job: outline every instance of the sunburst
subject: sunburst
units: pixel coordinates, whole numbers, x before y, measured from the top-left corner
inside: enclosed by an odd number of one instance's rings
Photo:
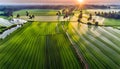
[[[78,2],[82,3],[84,0],[78,0]]]

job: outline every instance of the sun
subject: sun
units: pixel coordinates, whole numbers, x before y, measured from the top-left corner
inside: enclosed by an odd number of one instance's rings
[[[82,0],[78,0],[78,2],[82,3],[84,1]]]

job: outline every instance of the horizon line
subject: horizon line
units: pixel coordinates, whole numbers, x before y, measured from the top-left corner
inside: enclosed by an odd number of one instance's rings
[[[0,5],[78,5],[78,3],[0,3]],[[83,5],[120,5],[120,3],[86,3]]]

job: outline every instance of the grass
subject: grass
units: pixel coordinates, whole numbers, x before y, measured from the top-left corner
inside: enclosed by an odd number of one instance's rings
[[[114,19],[106,18],[104,22],[106,26],[107,25],[119,25],[120,27],[120,20],[118,19]]]
[[[5,39],[4,40],[0,40],[0,69],[35,69],[81,69],[82,67],[81,63],[79,62],[77,57],[73,51],[71,47],[72,47],[71,44],[62,30],[60,26],[59,27],[60,31],[58,34],[56,31],[56,22],[31,22],[33,23],[28,23],[26,24],[21,28],[17,30]]]
[[[120,29],[120,20],[118,19],[116,19],[106,18],[104,22],[104,25],[107,25],[117,29]]]
[[[56,14],[58,10],[54,10],[46,9],[25,9],[23,10],[16,11],[12,14],[15,16],[18,14],[20,14],[22,16],[26,16],[26,12],[27,10],[30,14],[31,15],[35,14],[33,15],[38,16],[52,16],[56,15]]]

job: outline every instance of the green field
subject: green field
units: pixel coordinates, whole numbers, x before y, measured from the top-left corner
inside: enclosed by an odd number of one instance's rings
[[[27,11],[31,14],[29,15],[42,16],[56,16],[56,14],[58,10],[46,9],[23,9],[25,10],[20,10],[13,12],[14,17],[18,14],[20,14],[22,16],[26,16],[26,11]],[[119,21],[120,21],[119,19],[117,19],[105,18],[104,25],[120,25]],[[94,11],[87,10],[83,10],[83,13],[88,15],[90,13],[94,13],[95,9]],[[74,12],[75,14],[79,14],[80,11],[76,10]],[[7,19],[11,19],[6,17],[1,16],[1,17]],[[78,17],[77,15],[76,17]]]
[[[16,31],[10,35],[10,36],[5,39],[0,41],[0,69],[82,69],[82,65],[79,61],[77,57],[72,48],[71,44],[67,38],[61,27],[58,28],[61,29],[58,34],[56,31],[56,22],[29,22],[21,28]]]
[[[118,30],[114,30],[113,28],[101,27],[90,29],[90,27],[87,31],[86,27],[85,27],[82,25],[81,24],[79,28],[79,24],[78,26],[77,23],[75,23],[69,26],[69,30],[68,33],[69,33],[71,38],[77,45],[80,51],[84,57],[87,62],[88,62],[90,69],[118,69],[120,68],[120,64],[119,60],[120,56],[120,47],[119,40],[120,36]]]
[[[52,10],[48,9],[26,9],[22,10],[16,11],[12,14],[16,16],[18,14],[20,14],[22,16],[26,16],[26,11],[27,11],[31,14],[29,15],[42,16],[48,16],[46,15],[51,16],[55,16],[58,10],[54,10],[50,9]]]
[[[104,22],[106,26],[107,25],[119,25],[120,27],[120,20],[118,19],[112,19],[108,18],[110,19],[106,18]]]
[[[120,60],[119,62],[120,56],[120,43],[119,45],[120,39],[120,32],[119,30],[112,27],[112,25],[116,25],[119,26],[120,24],[120,20],[110,19],[105,18],[104,25],[110,25],[109,27],[105,27],[97,26],[99,27],[93,26],[89,26],[85,24],[78,23],[77,20],[77,16],[78,18],[79,11],[75,11],[75,16],[73,20],[77,21],[70,21],[72,22],[66,21],[57,21],[56,16],[55,17],[57,10],[43,9],[26,9],[26,10],[22,10],[16,11],[13,13],[15,17],[18,13],[19,14],[24,17],[26,12],[27,11],[29,11],[31,15],[33,14],[38,17],[35,17],[36,21],[32,21],[35,19],[29,21],[21,27],[4,39],[0,39],[0,69],[84,69],[86,68],[83,62],[85,61],[88,66],[89,69],[119,69],[120,67]],[[83,12],[84,14],[88,14],[89,12],[85,10]],[[47,17],[52,21],[46,21]],[[43,18],[43,21],[39,21],[39,20]],[[4,30],[1,27],[0,31]],[[84,60],[81,59],[82,56]],[[39,17],[41,16],[43,16],[44,17]],[[27,17],[25,20],[28,19]]]

